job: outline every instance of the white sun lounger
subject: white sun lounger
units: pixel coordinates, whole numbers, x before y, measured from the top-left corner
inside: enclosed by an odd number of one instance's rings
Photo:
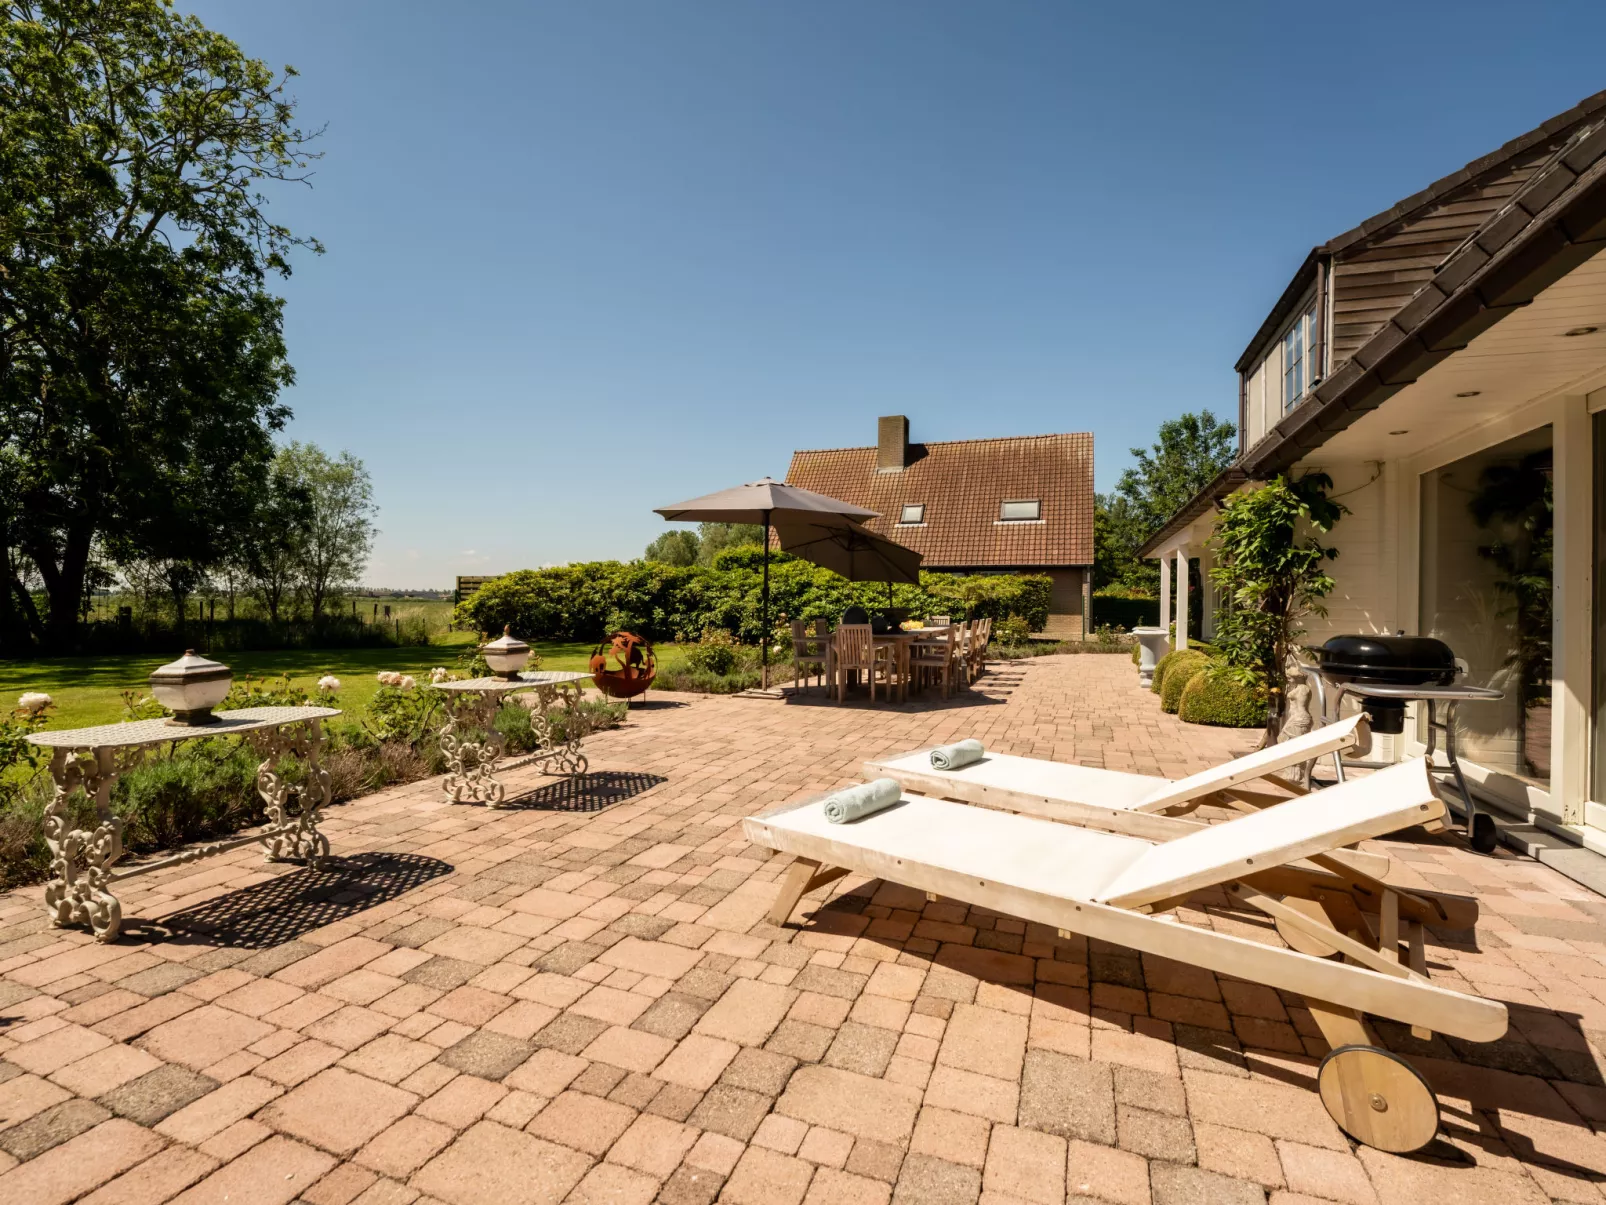
[[[1202,824],[1198,821],[1177,822],[1181,814],[1208,802],[1245,810],[1285,801],[1283,797],[1243,789],[1245,784],[1263,778],[1286,790],[1304,793],[1277,775],[1294,766],[1358,743],[1357,727],[1363,717],[1358,715],[1178,780],[996,753],[953,771],[932,768],[929,748],[864,763],[865,778],[892,777],[910,792],[984,805],[1159,840],[1169,840]]]
[[[1419,1074],[1399,1057],[1378,1047],[1363,1019],[1365,1012],[1474,1041],[1494,1041],[1506,1031],[1504,1005],[1432,985],[1426,978],[1421,923],[1439,923],[1476,905],[1453,897],[1399,891],[1357,874],[1329,856],[1349,842],[1396,831],[1445,814],[1420,758],[1334,788],[1203,828],[1164,843],[920,796],[851,823],[830,825],[818,800],[784,805],[744,821],[745,836],[756,845],[795,855],[769,919],[784,924],[802,895],[848,872],[861,873],[986,907],[998,912],[1303,995],[1333,1050],[1317,1075],[1323,1101],[1342,1128],[1363,1142],[1389,1150],[1416,1150],[1437,1132],[1437,1103]],[[1199,889],[1222,886],[1234,900],[1304,932],[1345,959],[1330,960],[1153,915]],[[1283,896],[1332,905],[1326,914],[1293,907]],[[1304,858],[1324,868],[1308,872],[1293,865]]]

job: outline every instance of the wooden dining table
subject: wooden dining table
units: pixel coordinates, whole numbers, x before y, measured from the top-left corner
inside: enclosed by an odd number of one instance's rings
[[[907,699],[910,676],[910,664],[912,645],[916,640],[946,637],[949,629],[958,625],[949,624],[938,627],[931,626],[910,630],[900,630],[871,636],[874,647],[885,647],[891,649],[897,663],[896,672],[900,702]]]

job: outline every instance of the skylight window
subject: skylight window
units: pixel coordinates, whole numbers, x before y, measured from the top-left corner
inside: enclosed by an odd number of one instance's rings
[[[902,505],[899,521],[901,525],[912,525],[923,524],[925,520],[924,516],[925,504],[921,503],[907,503]]]
[[[1007,500],[1000,503],[999,522],[1033,522],[1041,520],[1041,500]]]

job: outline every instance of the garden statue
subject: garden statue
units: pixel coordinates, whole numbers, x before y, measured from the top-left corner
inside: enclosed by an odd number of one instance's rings
[[[656,659],[651,643],[644,638],[629,632],[617,631],[606,637],[597,647],[589,662],[593,682],[602,693],[612,698],[628,700],[645,692],[655,679]]]

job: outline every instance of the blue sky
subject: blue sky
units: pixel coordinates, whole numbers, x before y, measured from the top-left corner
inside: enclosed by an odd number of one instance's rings
[[[917,440],[1092,430],[1099,488],[1107,490],[1164,418],[1203,407],[1236,417],[1235,359],[1308,249],[1605,86],[1606,4],[1480,3],[1314,5],[900,0],[630,0],[433,4],[401,0],[190,0],[191,10],[271,65],[294,64],[303,121],[326,127],[313,187],[275,193],[274,215],[327,244],[323,257],[303,256],[283,289],[296,383],[289,436],[357,453],[374,475],[382,532],[367,580],[379,586],[447,586],[455,575],[638,553],[664,526],[651,507],[786,469],[792,448],[870,444],[877,414],[907,413]]]

